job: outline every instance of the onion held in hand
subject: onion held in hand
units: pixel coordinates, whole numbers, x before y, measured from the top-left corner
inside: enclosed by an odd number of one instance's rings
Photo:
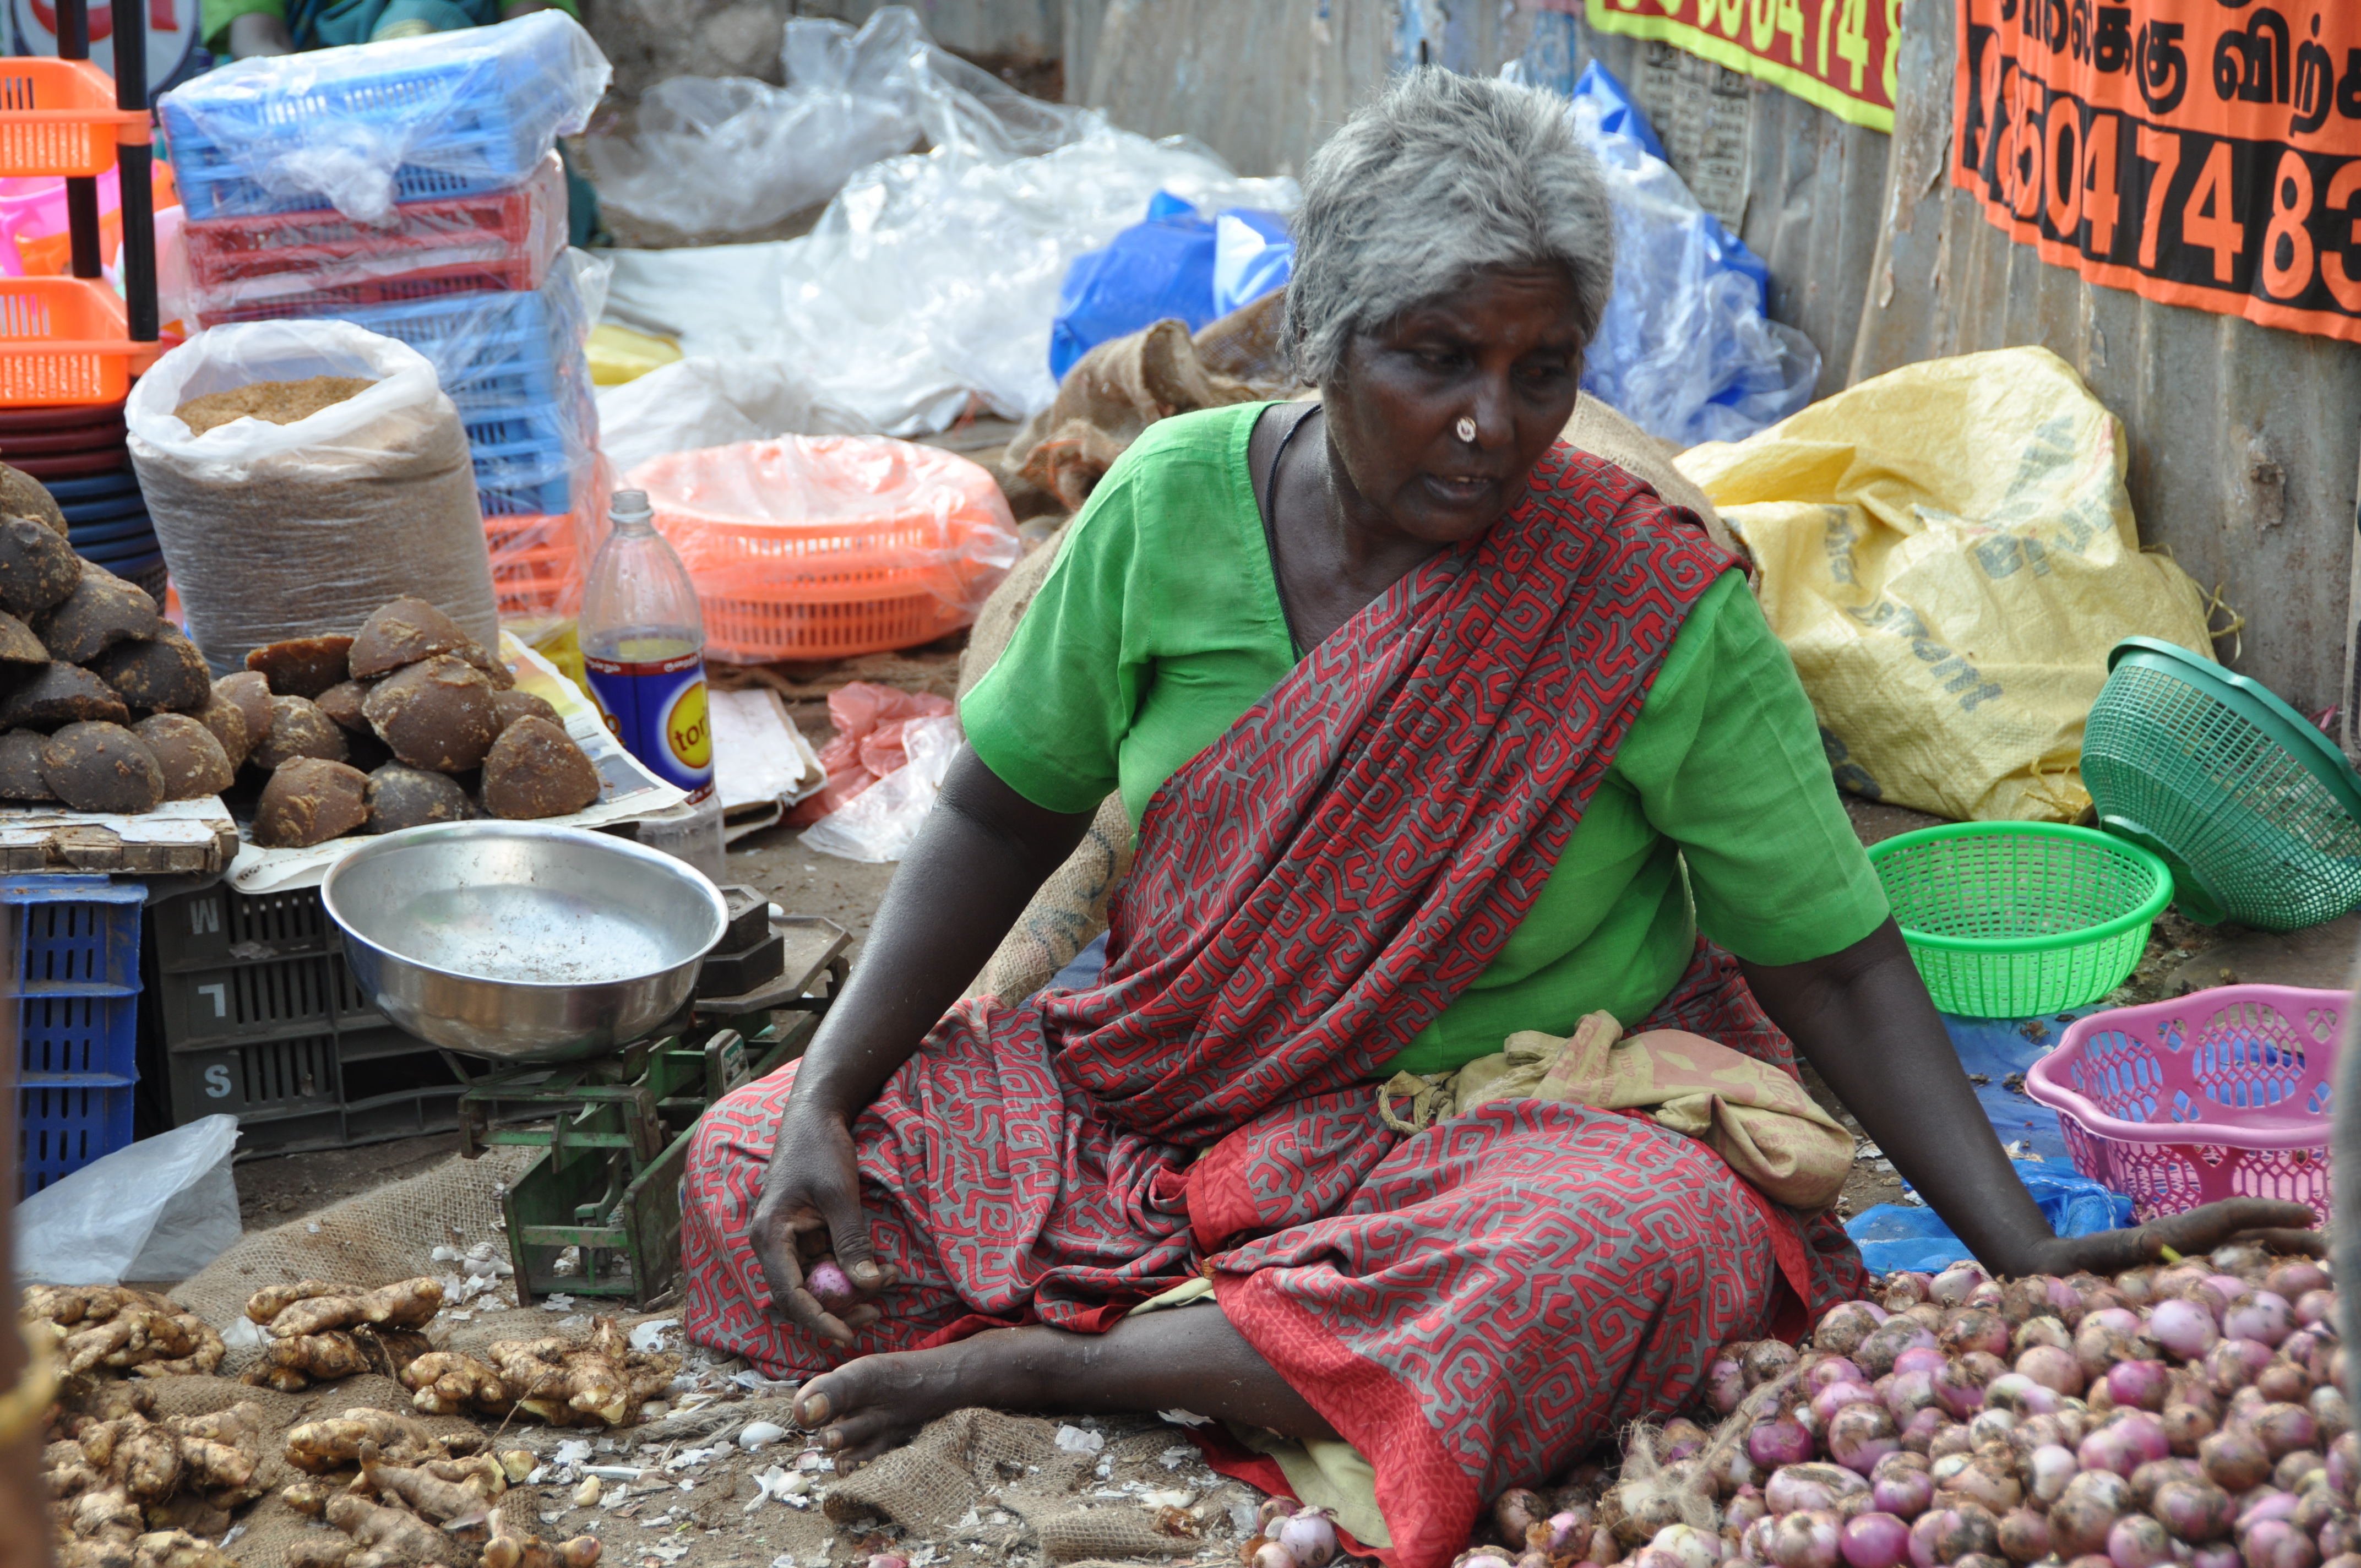
[[[856,1298],[854,1288],[843,1268],[833,1258],[824,1258],[810,1266],[806,1275],[805,1288],[818,1302],[824,1310],[833,1314],[852,1304]]]

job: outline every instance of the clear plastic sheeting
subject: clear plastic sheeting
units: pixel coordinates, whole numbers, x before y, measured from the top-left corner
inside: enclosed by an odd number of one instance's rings
[[[1292,179],[1241,180],[1202,146],[1177,137],[1159,142],[1113,128],[1095,112],[1037,101],[924,42],[920,33],[900,69],[928,151],[885,159],[853,172],[807,236],[777,244],[619,253],[613,294],[614,320],[675,337],[687,357],[643,376],[604,401],[613,444],[633,454],[785,433],[929,434],[979,411],[1019,420],[1054,400],[1049,335],[1068,268],[1136,223],[1159,189],[1206,212],[1239,207],[1289,213],[1301,200]],[[662,432],[642,436],[633,422],[652,418]]]
[[[1706,441],[1740,441],[1806,406],[1819,374],[1819,353],[1803,334],[1765,315],[1766,269],[1693,194],[1669,165],[1643,116],[1611,74],[1594,60],[1576,85],[1569,114],[1577,137],[1598,156],[1613,208],[1617,238],[1616,288],[1587,356],[1583,387],[1659,438],[1684,447]]]
[[[782,87],[749,78],[675,77],[653,85],[639,102],[635,136],[596,135],[586,143],[586,158],[604,204],[620,212],[687,233],[744,233],[763,228],[833,195],[854,170],[880,159],[910,150],[922,135],[909,58],[933,48],[916,15],[904,6],[879,9],[858,31],[834,19],[800,17],[787,20],[781,57],[787,83]]]
[[[159,301],[166,319],[209,326],[241,321],[343,314],[370,306],[461,292],[528,291],[540,288],[566,246],[568,205],[564,169],[554,151],[520,184],[492,192],[402,203],[384,225],[362,224],[330,210],[228,217],[181,225],[159,256]]]
[[[956,716],[912,718],[902,727],[900,739],[907,762],[803,833],[801,842],[807,850],[867,863],[898,861],[908,851],[936,801],[950,766],[963,740]]]
[[[165,93],[159,109],[190,220],[332,207],[359,223],[386,224],[396,203],[486,192],[518,184],[550,154],[559,135],[578,133],[607,87],[610,68],[587,31],[564,12],[550,9],[486,27],[235,61]]]
[[[193,638],[217,675],[237,669],[251,648],[291,637],[348,634],[387,600],[408,594],[435,603],[488,649],[499,637],[491,577],[467,437],[452,398],[438,388],[435,368],[417,349],[342,321],[251,323],[206,330],[169,353],[136,384],[126,407],[127,445]],[[195,435],[174,411],[192,398],[260,383],[316,377],[352,378],[374,382],[356,395],[284,425],[244,417]]]
[[[705,613],[707,656],[728,663],[836,657],[925,642],[966,624],[1021,552],[1012,516],[996,482],[982,466],[954,454],[882,437],[789,437],[675,455],[633,468],[626,483],[648,493],[659,529],[687,565]]]
[[[1239,180],[1207,148],[1178,137],[1158,142],[1109,126],[1093,115],[1078,115],[1087,126],[1081,138],[1038,156],[993,160],[946,148],[872,166],[848,184],[794,257],[785,282],[781,349],[812,386],[818,410],[845,428],[914,435],[945,428],[978,407],[1019,420],[1054,401],[1049,340],[1061,283],[1073,260],[1133,225],[1159,189],[1202,210],[1240,208],[1290,212],[1301,200],[1292,179]]]

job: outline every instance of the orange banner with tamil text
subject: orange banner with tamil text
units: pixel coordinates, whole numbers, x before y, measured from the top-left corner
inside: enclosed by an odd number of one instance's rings
[[[1958,0],[1960,51],[1952,165],[1955,182],[1978,195],[1990,220],[2055,263],[2153,299],[2244,317],[2264,324],[2361,343],[2361,0]]]

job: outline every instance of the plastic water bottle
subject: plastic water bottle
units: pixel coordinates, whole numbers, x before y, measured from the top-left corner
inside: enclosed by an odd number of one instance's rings
[[[592,563],[577,626],[590,690],[613,734],[651,773],[689,793],[685,811],[639,825],[639,840],[693,865],[718,883],[727,879],[721,806],[714,787],[712,734],[703,659],[704,634],[698,600],[686,567],[669,543],[655,532],[647,496],[639,490],[621,490],[611,499],[611,532]]]

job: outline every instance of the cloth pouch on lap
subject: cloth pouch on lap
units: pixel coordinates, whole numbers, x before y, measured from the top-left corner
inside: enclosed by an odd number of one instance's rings
[[[1708,1143],[1742,1178],[1776,1202],[1804,1211],[1825,1208],[1839,1196],[1853,1157],[1853,1138],[1790,1075],[1701,1036],[1676,1030],[1655,1030],[1625,1038],[1614,1015],[1600,1011],[1584,1017],[1571,1038],[1526,1030],[1508,1036],[1501,1053],[1477,1058],[1450,1075],[1397,1074],[1380,1094],[1380,1113],[1396,1130],[1413,1131],[1493,1101],[1525,1098],[1648,1113],[1658,1124]],[[1396,1110],[1407,1101],[1407,1118]]]

